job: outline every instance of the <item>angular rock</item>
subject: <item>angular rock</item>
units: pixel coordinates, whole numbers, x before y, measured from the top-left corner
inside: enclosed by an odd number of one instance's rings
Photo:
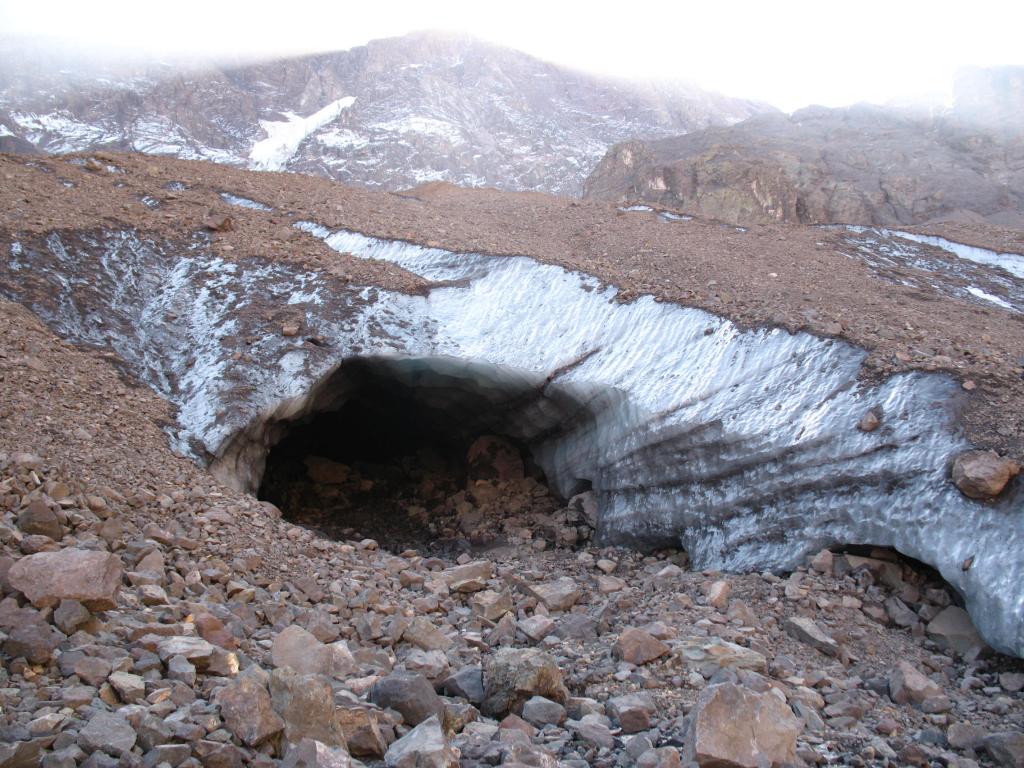
[[[240,677],[227,685],[219,691],[216,700],[220,706],[221,714],[229,731],[247,746],[257,747],[276,738],[283,732],[285,724],[273,709],[271,698],[265,687],[251,677]]]
[[[485,714],[500,716],[510,712],[519,713],[525,701],[534,696],[541,696],[563,705],[568,700],[568,691],[563,682],[563,674],[554,658],[548,654],[535,649],[500,649],[484,662],[485,697],[482,708]]]
[[[534,696],[527,700],[522,706],[522,718],[529,723],[539,728],[549,724],[559,725],[566,719],[566,708],[558,703],[540,696]]]
[[[637,665],[642,665],[654,661],[670,652],[670,647],[646,631],[636,628],[627,628],[619,636],[612,650],[616,658]]]
[[[72,634],[79,628],[86,624],[92,617],[90,612],[79,601],[65,599],[60,602],[53,615],[54,624],[63,632],[68,635]]]
[[[691,712],[683,762],[695,762],[704,768],[778,768],[796,763],[796,741],[803,724],[781,700],[771,693],[759,693],[731,683],[724,683],[706,688],[699,697]]]
[[[305,629],[294,624],[289,626],[276,636],[273,643],[271,654],[274,665],[279,668],[289,667],[298,674],[318,674],[341,677],[352,673],[357,666],[346,643],[342,641],[326,645]]]
[[[981,743],[984,748],[1001,768],[1024,768],[1024,733],[1017,731],[1006,731],[989,734]]]
[[[545,605],[549,610],[560,611],[568,610],[579,601],[583,593],[581,588],[572,578],[565,576],[553,581],[525,586],[526,591]]]
[[[656,710],[656,705],[652,697],[645,693],[623,695],[610,698],[606,705],[608,713],[619,725],[623,732],[627,734],[636,733],[647,730],[651,727],[651,718]]]
[[[385,756],[385,764],[390,768],[459,768],[459,755],[448,743],[440,723],[439,717],[435,715],[425,720],[400,739],[394,742],[389,748]]]
[[[270,692],[273,709],[284,722],[284,736],[288,749],[304,740],[311,739],[330,747],[340,747],[347,750],[347,743],[336,714],[332,689],[326,677],[297,674],[289,668],[274,670],[270,677]]]
[[[890,698],[896,703],[911,703],[920,708],[924,701],[928,698],[941,695],[942,691],[938,685],[923,674],[907,661],[900,660],[891,674],[889,680]]]
[[[339,724],[345,736],[350,754],[361,757],[382,758],[387,750],[387,744],[379,724],[378,711],[367,707],[357,706],[355,707],[341,707],[336,712]]]
[[[55,512],[42,500],[36,500],[18,514],[17,526],[25,535],[41,535],[58,542],[63,538],[63,528]]]
[[[118,713],[100,711],[92,717],[78,735],[78,744],[87,752],[101,751],[115,757],[131,750],[135,745],[137,737],[135,731],[125,717]]]
[[[76,600],[91,610],[108,610],[116,607],[116,598],[122,581],[123,569],[120,558],[107,552],[69,548],[53,552],[43,552],[23,557],[14,564],[8,573],[8,582],[12,588],[21,592],[37,607],[57,606],[62,600]]]
[[[757,672],[764,672],[767,668],[767,660],[765,656],[751,649],[718,638],[692,637],[675,641],[672,646],[674,656],[688,666],[695,667],[708,677],[720,668],[745,669]]]
[[[403,640],[427,651],[435,650],[446,651],[453,645],[453,641],[427,618],[422,616],[417,616],[406,629],[403,635]]]
[[[2,646],[3,652],[10,658],[24,657],[31,664],[44,664],[49,662],[58,646],[66,639],[65,635],[51,625],[37,619],[17,626],[11,630]]]
[[[720,580],[712,583],[707,591],[707,601],[709,605],[719,610],[727,608],[729,596],[731,592],[731,586],[729,582]]]
[[[145,681],[141,676],[121,671],[117,671],[110,674],[108,678],[109,683],[113,687],[121,701],[128,703],[140,703],[145,697],[146,690]]]
[[[379,706],[393,709],[401,713],[406,723],[415,726],[433,716],[444,718],[444,704],[429,681],[421,675],[404,672],[395,672],[375,682],[369,691],[368,700]]]
[[[166,663],[171,657],[181,656],[200,669],[206,669],[217,650],[211,643],[198,637],[181,635],[167,637],[157,642],[157,652],[161,660]]]
[[[305,739],[290,748],[281,764],[281,768],[349,768],[353,764],[348,752],[341,747],[327,745],[313,739]]]
[[[930,638],[944,648],[963,654],[976,647],[986,647],[985,642],[977,631],[969,614],[959,606],[949,606],[942,610],[927,626],[926,631]]]
[[[513,610],[513,601],[507,589],[500,592],[493,590],[483,590],[474,595],[469,602],[474,613],[490,621],[494,622]]]
[[[472,704],[480,706],[485,696],[482,667],[477,666],[468,666],[460,669],[443,682],[443,690],[446,695],[462,697]]]
[[[954,462],[952,472],[952,480],[963,494],[974,499],[989,499],[998,496],[1020,471],[1020,465],[1015,461],[1002,457],[991,451],[969,451],[958,456]]]
[[[826,633],[810,618],[803,616],[793,616],[784,620],[783,625],[788,634],[797,639],[812,646],[828,656],[835,657],[839,655],[840,649],[838,643]]]

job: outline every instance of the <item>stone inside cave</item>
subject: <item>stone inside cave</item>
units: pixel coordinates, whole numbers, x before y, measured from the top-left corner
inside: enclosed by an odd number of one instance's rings
[[[592,494],[582,494],[569,505],[553,491],[531,454],[528,436],[538,425],[522,421],[532,402],[542,397],[534,386],[498,370],[437,360],[364,359],[348,362],[321,384],[300,416],[270,425],[274,443],[267,455],[257,496],[278,506],[286,519],[336,538],[371,538],[395,553],[411,548],[434,554],[499,545],[511,537],[530,535],[537,546],[581,544],[592,532],[594,509]],[[589,483],[582,479],[574,490],[585,491]]]

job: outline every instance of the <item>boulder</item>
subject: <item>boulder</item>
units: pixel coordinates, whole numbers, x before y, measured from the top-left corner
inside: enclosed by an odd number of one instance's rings
[[[307,630],[294,624],[289,626],[276,636],[273,643],[271,654],[274,665],[279,668],[288,667],[299,674],[320,674],[330,676],[343,676],[354,672],[356,664],[345,642],[341,641],[327,645],[323,643]]]
[[[670,647],[646,631],[636,628],[628,628],[620,634],[613,647],[612,652],[616,658],[637,665],[642,665],[653,661],[669,653]]]
[[[775,768],[796,763],[796,740],[802,728],[802,721],[795,717],[789,707],[771,692],[759,693],[732,683],[724,683],[706,688],[698,698],[689,717],[689,726],[683,763],[695,762],[704,768]]]
[[[435,715],[427,719],[392,744],[385,754],[385,763],[388,768],[459,768],[459,753],[449,745],[442,729],[439,717]]]
[[[356,756],[365,757],[382,758],[387,750],[387,743],[380,727],[378,710],[363,706],[349,706],[336,709],[338,721],[347,741],[349,753]]]
[[[610,698],[606,705],[608,714],[617,722],[623,733],[630,734],[648,730],[651,726],[651,718],[656,710],[656,705],[652,697],[645,693],[635,693]]]
[[[712,583],[707,590],[707,601],[709,605],[719,610],[725,609],[728,604],[728,600],[731,593],[731,585],[726,581],[719,580]]]
[[[558,611],[564,611],[568,610],[579,601],[583,593],[581,588],[572,578],[565,576],[553,581],[530,585],[524,587],[529,594],[543,603],[549,610]]]
[[[273,709],[271,698],[265,687],[252,677],[240,677],[219,690],[216,700],[220,707],[222,717],[228,730],[244,744],[250,747],[257,747],[278,737],[284,729],[284,722]]]
[[[953,481],[962,493],[970,498],[983,500],[997,497],[1020,471],[1020,466],[1017,462],[999,455],[991,451],[969,451],[958,456],[954,462],[952,472]]]
[[[289,750],[304,740],[314,740],[329,747],[341,747],[347,751],[347,743],[336,714],[332,688],[326,677],[297,674],[289,668],[274,670],[270,678],[270,692],[273,709],[284,722],[284,737]]]
[[[415,726],[434,716],[443,718],[444,704],[429,681],[421,675],[404,672],[395,672],[375,682],[369,691],[368,700],[379,706],[393,709],[401,713],[406,723]]]
[[[350,768],[353,764],[348,752],[341,747],[327,745],[313,739],[305,739],[290,748],[281,764],[281,768]]]
[[[817,649],[826,655],[834,657],[838,656],[840,651],[839,644],[819,627],[812,619],[802,616],[792,616],[783,621],[784,630],[793,637]]]
[[[403,634],[403,640],[427,651],[447,651],[453,644],[452,639],[439,629],[427,617],[419,616],[414,618]]]
[[[527,722],[539,728],[549,724],[559,725],[566,719],[566,708],[558,703],[540,696],[534,696],[527,700],[522,706],[522,718]]]
[[[889,680],[890,698],[896,703],[911,703],[920,708],[924,701],[928,698],[941,695],[942,691],[940,686],[927,677],[906,660],[900,660],[891,674]]]
[[[23,593],[29,601],[38,607],[56,606],[63,600],[76,600],[90,610],[108,610],[116,607],[116,597],[122,582],[123,568],[120,558],[107,552],[70,548],[52,552],[42,552],[21,558],[13,565],[8,573],[8,582],[12,588]]]
[[[78,735],[78,745],[88,753],[100,751],[118,758],[123,753],[129,752],[135,745],[137,738],[135,730],[124,716],[118,713],[101,711],[92,717]]]
[[[20,531],[27,535],[41,535],[58,542],[63,538],[63,528],[55,512],[42,500],[36,500],[18,514],[17,525]]]
[[[698,669],[705,677],[710,677],[720,668],[744,669],[763,673],[767,668],[767,660],[764,655],[753,650],[718,638],[691,637],[675,641],[672,647],[674,656],[689,667]]]
[[[965,610],[957,606],[948,606],[939,613],[927,626],[926,631],[930,638],[944,648],[963,654],[976,647],[986,647],[985,643],[976,629],[970,616]]]
[[[3,652],[10,658],[24,657],[31,664],[44,664],[49,662],[58,646],[65,640],[66,636],[53,626],[37,619],[19,625],[12,629],[2,644]]]
[[[486,660],[484,669],[485,695],[482,710],[489,715],[500,716],[510,712],[521,713],[523,704],[533,696],[541,696],[561,704],[566,702],[569,694],[563,682],[562,672],[554,658],[548,654],[535,649],[502,649]]]
[[[983,739],[982,745],[1000,768],[1024,768],[1024,734],[1019,731],[1005,731],[990,734]]]

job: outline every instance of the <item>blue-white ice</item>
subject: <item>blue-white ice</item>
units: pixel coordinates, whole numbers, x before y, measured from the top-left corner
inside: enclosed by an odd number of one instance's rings
[[[337,283],[326,275],[281,264],[226,263],[213,256],[202,238],[183,252],[121,232],[74,247],[53,236],[43,252],[22,247],[6,264],[52,280],[52,290],[34,310],[65,336],[114,348],[133,369],[179,407],[175,443],[244,487],[256,487],[268,447],[280,435],[281,423],[315,408],[349,359],[371,357],[389,361],[396,375],[420,381],[429,375],[501,392],[531,392],[533,397],[498,402],[504,431],[527,442],[554,487],[565,495],[589,480],[600,499],[599,533],[607,542],[683,545],[699,568],[749,570],[793,568],[809,553],[836,543],[890,546],[936,567],[962,594],[981,632],[998,649],[1024,656],[1024,564],[1018,495],[989,505],[965,499],[948,480],[950,459],[969,447],[957,427],[958,383],[942,374],[906,373],[873,387],[857,378],[865,352],[843,342],[773,329],[741,330],[727,319],[645,297],[623,304],[613,289],[588,276],[526,258],[457,253],[303,224],[337,251],[396,264],[431,281],[446,282],[423,297]],[[265,308],[286,306],[302,314],[306,328],[330,346],[313,346],[260,324]],[[870,434],[856,429],[864,412],[881,407],[884,425]],[[101,319],[88,308],[108,307]]]
[[[250,199],[226,192],[221,192],[220,195],[223,200],[228,203],[240,207],[269,212],[273,210],[271,206]]]
[[[1024,255],[1013,253],[1001,252],[955,242],[938,236],[924,235],[904,231],[879,228],[874,230],[889,236],[901,237],[912,241],[937,247],[955,255],[960,258],[984,265],[998,267],[1019,278],[1024,278]],[[850,231],[861,232],[870,228],[850,226]]]

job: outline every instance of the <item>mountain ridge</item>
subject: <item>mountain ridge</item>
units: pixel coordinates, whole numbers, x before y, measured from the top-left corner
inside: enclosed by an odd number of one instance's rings
[[[103,75],[84,83],[79,75],[31,71],[31,64],[9,61],[0,78],[0,130],[45,151],[59,153],[103,149],[130,150],[251,167],[269,167],[252,158],[253,147],[274,138],[266,129],[289,132],[294,149],[268,165],[272,169],[312,173],[348,183],[399,189],[430,181],[577,195],[585,177],[611,144],[629,138],[670,136],[709,125],[731,123],[770,108],[764,104],[717,95],[687,84],[635,83],[587,74],[461,35],[419,33],[380,40],[347,50],[160,75],[160,66],[114,78]],[[324,120],[312,119],[345,98],[351,101]]]

